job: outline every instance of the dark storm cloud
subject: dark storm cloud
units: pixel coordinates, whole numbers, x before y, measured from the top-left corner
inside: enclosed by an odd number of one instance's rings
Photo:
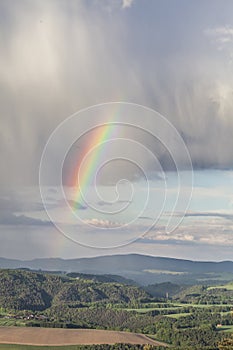
[[[0,109],[1,113],[0,152],[2,166],[0,180],[2,185],[17,184],[37,184],[40,158],[44,146],[50,134],[58,124],[71,114],[84,107],[99,103],[119,100],[139,103],[156,109],[171,121],[182,135],[189,149],[195,168],[231,168],[233,163],[233,88],[233,72],[231,62],[231,56],[233,51],[232,36],[232,21],[233,2],[226,2],[223,8],[219,1],[210,1],[214,11],[209,11],[209,2],[197,1],[193,4],[185,1],[169,2],[169,11],[165,1],[109,1],[107,6],[101,1],[51,0],[47,1],[11,0],[2,0],[0,6]],[[169,170],[170,163],[166,155],[161,154],[159,158],[163,166]]]

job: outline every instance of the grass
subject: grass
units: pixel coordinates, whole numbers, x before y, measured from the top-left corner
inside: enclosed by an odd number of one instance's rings
[[[233,333],[233,325],[228,325],[230,326],[225,325],[221,327],[217,330],[227,333]]]
[[[185,304],[179,303],[181,304],[176,303],[178,304],[174,304],[174,305],[182,307],[192,307],[201,308],[218,307],[233,307],[233,305],[231,304],[190,304],[192,303],[188,304],[189,303]]]
[[[231,284],[220,285],[218,286],[214,286],[208,287],[208,290],[218,289],[222,289],[231,290],[233,291],[233,283],[229,283]]]
[[[233,305],[231,304],[198,304],[184,303],[186,304],[178,303],[172,303],[172,306],[166,307],[161,307],[161,308],[157,306],[158,307],[142,308],[127,308],[124,310],[129,311],[135,311],[139,313],[144,314],[151,311],[162,311],[166,310],[172,312],[174,311],[174,314],[177,314],[177,310],[187,307],[200,308],[206,308],[217,307],[215,308],[222,307],[232,307],[233,309]],[[158,303],[155,304],[158,305]]]
[[[225,312],[220,312],[220,314],[222,317],[226,316],[231,315],[232,312],[230,311],[223,311]]]
[[[1,307],[0,308],[0,317],[2,315],[3,316],[8,315],[8,312],[5,308]]]
[[[25,322],[21,321],[22,320],[10,319],[4,318],[0,318],[0,327],[5,326],[25,326]]]
[[[147,334],[148,337],[156,341],[159,341],[157,337],[156,338],[156,334]]]
[[[193,313],[179,313],[175,314],[170,314],[165,316],[168,317],[178,319],[182,317],[185,317],[190,315]]]

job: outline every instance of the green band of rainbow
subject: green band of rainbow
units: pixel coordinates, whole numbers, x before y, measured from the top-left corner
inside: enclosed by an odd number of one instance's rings
[[[79,209],[80,205],[82,201],[82,194],[85,194],[92,181],[93,180],[99,165],[100,160],[102,156],[103,148],[99,146],[104,142],[111,139],[117,128],[117,125],[114,123],[108,123],[102,125],[94,130],[94,135],[91,135],[91,139],[90,142],[83,152],[80,159],[81,159],[78,165],[77,170],[75,173],[75,182],[74,184],[77,190],[77,193],[74,202],[74,209]],[[84,162],[84,166],[80,174],[80,167],[84,158],[90,151],[90,156],[88,156],[88,162]]]

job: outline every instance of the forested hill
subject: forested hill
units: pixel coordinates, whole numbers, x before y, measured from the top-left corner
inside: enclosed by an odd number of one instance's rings
[[[88,303],[100,302],[105,303],[130,303],[139,302],[150,298],[149,294],[139,288],[133,286],[125,285],[114,282],[101,282],[79,278],[62,277],[57,275],[18,270],[0,270],[0,305],[5,308],[23,310],[23,309],[32,310],[43,310],[53,305],[62,304],[67,304],[76,306]]]
[[[206,262],[186,260],[133,254],[127,255],[116,255],[102,256],[90,258],[66,259],[55,258],[37,259],[25,261],[0,258],[0,268],[27,268],[33,270],[44,270],[57,271],[72,272],[88,274],[107,274],[120,275],[125,278],[133,280],[140,284],[150,284],[166,282],[170,282],[180,284],[197,284],[201,281],[210,280],[210,282],[227,281],[233,280],[233,261],[213,262]]]
[[[160,270],[198,273],[203,272],[232,272],[233,268],[233,261],[212,262],[204,261],[195,261],[171,258],[150,256],[137,254],[128,254],[124,255],[117,255],[101,256],[89,258],[66,259],[56,258],[48,258],[28,260],[18,260],[14,259],[0,258],[0,268],[23,268],[36,269],[73,272],[94,273],[109,273],[113,274],[115,273],[119,274],[119,271],[142,271],[146,269],[160,269]]]

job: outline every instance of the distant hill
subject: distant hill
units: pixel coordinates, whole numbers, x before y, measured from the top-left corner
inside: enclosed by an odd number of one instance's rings
[[[208,283],[212,284],[220,281],[228,281],[233,280],[233,261],[213,262],[205,262],[159,257],[148,256],[136,254],[129,254],[127,255],[117,255],[103,256],[91,258],[65,259],[56,258],[36,259],[28,261],[15,260],[0,258],[0,268],[27,268],[37,270],[63,271],[67,273],[76,272],[86,274],[106,274],[119,275],[127,279],[131,279],[141,284],[153,284],[165,282],[170,282],[178,284],[187,284]]]

